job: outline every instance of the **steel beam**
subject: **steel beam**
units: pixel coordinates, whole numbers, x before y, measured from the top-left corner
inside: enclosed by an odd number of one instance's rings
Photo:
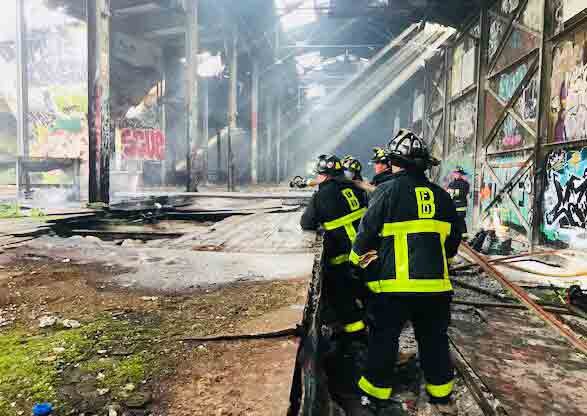
[[[481,208],[479,195],[481,183],[481,177],[478,173],[482,166],[485,159],[485,147],[483,146],[485,134],[485,116],[486,86],[487,64],[485,59],[486,53],[485,47],[488,43],[489,31],[489,20],[486,6],[482,8],[480,19],[480,40],[476,39],[478,68],[477,79],[477,109],[476,132],[474,148],[474,165],[472,182],[473,200],[473,207],[472,224],[473,228],[479,225],[480,212]]]
[[[546,152],[542,146],[543,141],[548,135],[548,130],[550,107],[550,94],[551,92],[549,76],[552,72],[552,43],[547,40],[549,34],[546,33],[548,14],[549,9],[547,0],[543,0],[543,11],[542,42],[540,46],[538,76],[539,76],[538,87],[540,92],[538,106],[538,115],[536,136],[534,154],[533,177],[533,198],[531,223],[531,227],[529,235],[530,246],[530,250],[533,251],[535,243],[540,239],[540,224],[542,217],[542,209],[541,198],[543,191],[544,181],[539,173],[546,174],[544,170],[540,169],[540,165],[542,158]]]

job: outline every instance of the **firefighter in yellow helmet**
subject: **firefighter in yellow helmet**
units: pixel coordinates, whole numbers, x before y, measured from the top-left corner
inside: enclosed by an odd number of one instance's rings
[[[339,158],[333,155],[320,155],[317,161],[315,172],[318,189],[313,195],[302,216],[300,224],[304,230],[317,230],[321,227],[325,232],[323,241],[325,262],[323,267],[324,273],[324,290],[327,304],[332,305],[333,316],[328,321],[330,326],[339,329],[344,338],[351,340],[355,335],[364,334],[365,324],[363,320],[363,312],[357,302],[359,282],[352,276],[352,268],[349,262],[349,255],[361,217],[366,210],[367,202],[366,194],[344,176],[344,168]]]
[[[456,255],[461,239],[461,229],[454,203],[447,192],[427,179],[424,171],[438,163],[429,153],[424,142],[409,130],[401,129],[388,145],[387,152],[392,172],[391,178],[379,185],[371,196],[369,207],[362,220],[350,256],[351,263],[364,267],[376,254],[376,270],[366,276],[366,284],[372,294],[367,305],[367,313],[369,317],[368,356],[366,367],[357,383],[361,396],[361,403],[365,414],[386,415],[390,408],[397,406],[392,398],[392,387],[401,331],[407,320],[412,323],[418,344],[419,356],[429,398],[428,408],[420,410],[422,415],[456,415],[451,399],[454,373],[450,358],[447,331],[449,325],[452,288],[448,274],[447,259]]]

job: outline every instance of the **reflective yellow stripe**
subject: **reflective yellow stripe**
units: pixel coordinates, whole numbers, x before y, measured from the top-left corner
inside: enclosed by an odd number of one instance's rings
[[[365,325],[363,321],[361,321],[363,320],[348,324],[344,326],[344,331],[347,333],[352,333],[360,331],[364,329]]]
[[[467,207],[458,207],[457,206],[456,211],[462,211],[460,212],[465,211],[467,210]]]
[[[408,252],[407,233],[399,233],[394,235],[394,249],[395,261],[396,279],[407,282],[409,279],[409,263]]]
[[[368,282],[367,287],[374,293],[436,293],[452,291],[453,289],[449,279],[444,278],[442,279],[409,279],[402,281],[396,279],[380,280]]]
[[[368,284],[369,289],[375,293],[390,292],[441,292],[453,290],[448,277],[448,269],[444,246],[447,236],[450,234],[451,226],[448,222],[430,219],[415,220],[391,223],[385,223],[380,234],[382,238],[394,236],[395,271],[395,279],[386,280],[382,280]],[[444,270],[443,279],[410,279],[409,272],[409,261],[407,235],[418,233],[437,233],[440,238],[441,248],[443,255]]]
[[[434,398],[443,398],[449,395],[453,390],[454,380],[449,381],[451,382],[441,385],[437,385],[427,384],[426,387],[427,392]]]
[[[362,218],[367,209],[363,208],[361,209],[334,220],[324,223],[323,226],[325,230],[330,231],[344,226],[348,224],[351,224],[356,221]]]
[[[360,261],[360,256],[353,250],[352,249],[349,255],[349,261],[354,265],[358,265]]]
[[[381,400],[388,400],[391,396],[392,388],[385,388],[377,387],[371,384],[365,377],[361,377],[358,383],[359,388],[363,391],[371,396]]]
[[[354,227],[351,222],[351,224],[348,224],[344,225],[345,230],[350,241],[353,242],[355,241],[357,233]]]
[[[329,262],[332,265],[338,265],[343,264],[349,261],[349,255],[347,254],[344,254],[340,255],[330,259]]]
[[[382,230],[381,235],[383,237],[395,236],[399,234],[409,234],[418,233],[435,232],[441,235],[442,242],[444,242],[444,238],[450,234],[451,228],[451,224],[447,222],[443,221],[428,219],[424,219],[420,220],[416,220],[390,223],[385,223]]]

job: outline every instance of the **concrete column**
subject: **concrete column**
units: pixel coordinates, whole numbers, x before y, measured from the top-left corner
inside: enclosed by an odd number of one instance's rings
[[[30,190],[30,176],[22,168],[22,161],[27,159],[29,154],[28,147],[28,124],[26,121],[26,115],[28,112],[28,85],[27,56],[28,49],[26,46],[26,22],[24,16],[24,2],[20,0],[16,0],[16,7],[17,17],[16,21],[17,59],[17,141],[16,168],[16,196],[19,200],[20,192],[20,187],[24,181],[25,189],[25,196]]]
[[[89,134],[89,202],[98,202],[109,203],[110,197],[109,175],[110,171],[110,162],[114,141],[114,125],[111,120],[110,99],[110,19],[111,13],[110,0],[98,0],[88,2],[88,94],[89,104],[88,108]]]
[[[275,131],[276,153],[275,159],[276,167],[276,182],[280,184],[281,178],[281,163],[282,159],[281,154],[281,142],[282,138],[281,129],[282,128],[281,123],[282,119],[281,108],[281,95],[280,90],[276,99]]]
[[[187,122],[186,123],[187,151],[186,160],[188,177],[187,182],[187,192],[197,191],[197,187],[201,174],[200,158],[198,156],[198,151],[200,147],[199,137],[198,122],[199,115],[198,108],[199,101],[198,92],[198,63],[199,43],[198,4],[198,0],[192,0],[188,2],[188,9],[186,12],[186,68],[187,72],[186,105]]]
[[[238,68],[238,39],[236,31],[233,32],[232,46],[230,52],[230,75],[228,97],[228,140],[227,144],[228,156],[227,164],[228,172],[228,190],[233,192],[234,188],[235,175],[234,168],[234,158],[232,146],[232,135],[237,126],[237,118]]]
[[[251,180],[252,184],[258,184],[258,120],[259,98],[259,67],[258,62],[254,59],[252,69],[251,105]]]
[[[266,108],[265,112],[266,120],[266,138],[264,155],[265,153],[264,162],[265,182],[271,182],[273,178],[272,166],[271,162],[274,156],[272,152],[273,145],[274,125],[273,115],[274,111],[273,106],[273,101],[270,91],[266,99]]]
[[[209,83],[208,79],[202,79],[203,107],[203,115],[202,119],[203,123],[202,130],[202,137],[203,159],[203,183],[208,183],[209,150]]]

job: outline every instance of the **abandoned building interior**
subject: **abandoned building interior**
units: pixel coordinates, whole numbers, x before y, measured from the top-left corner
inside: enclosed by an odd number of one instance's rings
[[[587,1],[571,0],[3,0],[0,12],[0,363],[0,416],[44,415],[155,416],[231,415],[264,416],[359,415],[347,406],[370,349],[365,337],[343,349],[334,325],[335,301],[327,286],[326,227],[318,232],[300,229],[300,220],[318,191],[313,182],[318,155],[351,156],[360,161],[366,182],[375,176],[372,148],[386,145],[403,128],[415,134],[438,162],[427,174],[430,181],[449,191],[456,177],[468,183],[460,208],[467,230],[456,257],[446,264],[453,290],[448,338],[456,376],[451,397],[461,416],[587,415]],[[393,394],[405,415],[420,415],[427,398],[417,336],[411,323],[402,332]]]

